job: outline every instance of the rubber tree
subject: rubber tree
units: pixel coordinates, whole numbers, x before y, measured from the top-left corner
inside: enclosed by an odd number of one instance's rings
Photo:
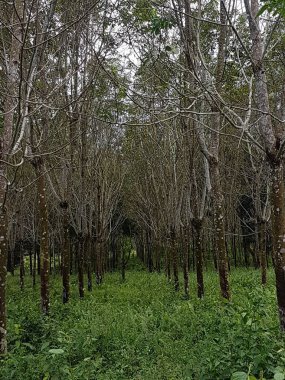
[[[271,169],[271,180],[272,184],[271,189],[272,215],[274,246],[274,255],[276,282],[276,290],[281,330],[285,331],[285,199],[284,176],[284,166],[283,162],[285,139],[284,128],[278,123],[273,123],[269,100],[269,94],[267,82],[266,70],[264,62],[265,54],[261,27],[257,16],[260,5],[258,0],[244,0],[248,21],[252,46],[251,51],[251,65],[254,77],[255,87],[255,97],[259,115],[259,130],[264,142],[265,156],[268,163]]]
[[[14,118],[18,104],[18,97],[17,92],[19,79],[20,56],[22,44],[22,32],[23,4],[23,0],[16,0],[13,7],[10,9],[11,17],[9,21],[11,34],[9,36],[11,40],[10,47],[6,64],[6,96],[4,104],[4,113],[3,128],[0,140],[0,355],[6,354],[7,350],[7,342],[6,287],[7,262],[8,250],[8,243],[7,239],[8,227],[7,209],[8,205],[6,203],[8,187],[7,172],[7,162],[9,162],[9,154],[13,147],[13,132]]]
[[[211,118],[206,123],[211,129],[211,138],[207,141],[204,128],[205,120],[202,121],[196,116],[197,123],[195,123],[196,132],[200,148],[208,161],[212,188],[211,192],[214,208],[214,218],[215,237],[221,293],[224,298],[230,299],[228,264],[225,240],[224,201],[219,161],[220,141],[220,134],[222,126],[222,117],[219,97],[213,96],[210,90],[206,97],[206,101],[211,111]],[[207,66],[204,58],[201,52],[200,39],[200,24],[194,25],[193,19],[192,15],[193,11],[188,0],[184,0],[183,5],[179,0],[177,3],[173,2],[176,20],[180,33],[180,37],[183,43],[185,55],[185,65],[191,77],[196,88],[212,88],[213,92],[220,93],[222,92],[224,66],[227,30],[226,23],[226,12],[221,2],[220,5],[220,20],[217,45],[217,53],[215,69],[210,70]],[[198,12],[198,20],[201,15],[201,3],[199,3]],[[200,109],[201,113],[206,110]]]

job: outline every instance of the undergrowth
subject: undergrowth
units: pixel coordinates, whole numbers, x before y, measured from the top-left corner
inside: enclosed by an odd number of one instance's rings
[[[232,301],[226,302],[220,296],[216,272],[206,272],[205,281],[206,294],[203,300],[197,299],[194,274],[191,274],[191,300],[182,299],[184,295],[175,293],[171,284],[167,282],[165,276],[154,273],[150,274],[139,270],[128,272],[125,283],[121,282],[119,273],[107,274],[101,287],[95,287],[92,293],[87,293],[83,300],[78,299],[76,278],[72,277],[72,294],[70,303],[64,306],[61,302],[61,285],[59,277],[51,277],[51,315],[47,318],[42,317],[39,310],[39,284],[32,290],[31,279],[27,277],[25,288],[21,293],[17,279],[10,276],[8,281],[9,353],[5,360],[0,361],[0,380],[75,380],[80,379],[93,380],[116,380],[133,379],[154,380],[195,379],[199,380],[254,379],[284,379],[285,353],[284,340],[279,330],[273,273],[269,272],[269,283],[264,289],[260,284],[260,275],[258,271],[237,269],[231,273]]]

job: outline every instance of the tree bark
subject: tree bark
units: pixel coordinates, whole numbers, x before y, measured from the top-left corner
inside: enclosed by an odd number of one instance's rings
[[[92,257],[92,242],[91,237],[92,236],[88,235],[86,244],[87,244],[86,250],[87,258],[87,275],[88,291],[91,292],[92,290],[92,272],[93,268]]]
[[[23,290],[24,288],[24,277],[25,273],[24,262],[24,255],[23,246],[23,242],[22,240],[19,242],[20,246],[20,289]]]
[[[0,356],[7,353],[7,331],[6,322],[7,324],[6,315],[6,286],[7,264],[7,226],[8,224],[6,210],[2,210],[2,206],[1,208],[2,212],[0,214]],[[4,195],[5,197],[5,191],[1,191],[3,183],[0,186],[0,201],[2,205],[5,200],[1,197]],[[0,182],[5,181],[4,177],[0,177]]]
[[[283,173],[284,169],[281,163],[280,164],[272,167],[272,174],[273,178],[272,185],[272,203],[273,225],[274,250],[275,252],[274,256],[276,280],[276,289],[280,323],[281,329],[285,331],[285,200],[284,178]]]
[[[62,282],[63,288],[62,297],[63,303],[67,303],[69,301],[70,293],[70,245],[69,238],[68,207],[68,203],[66,202],[61,202],[60,205],[61,208],[63,213],[63,235],[62,258]]]
[[[121,270],[122,282],[125,282],[126,276],[126,264],[125,249],[123,241],[123,239],[122,238],[121,247]]]
[[[262,220],[260,223],[259,240],[260,263],[261,271],[261,279],[262,285],[265,285],[267,282],[267,270],[266,251],[266,221]]]
[[[96,240],[95,244],[96,250],[95,254],[96,256],[96,284],[99,285],[102,283],[102,262],[101,258],[102,250],[102,244],[100,241]]]
[[[31,277],[33,274],[33,262],[32,249],[29,249],[29,271]]]
[[[271,168],[272,193],[272,215],[273,229],[274,251],[273,257],[276,277],[276,289],[281,331],[285,331],[285,200],[283,157],[283,148],[281,142],[285,142],[284,130],[277,125],[273,126],[270,109],[266,73],[264,65],[264,61],[263,40],[257,14],[259,8],[259,4],[258,0],[244,0],[246,10],[249,24],[252,43],[252,68],[255,80],[255,94],[257,106],[260,112],[259,125],[260,134],[263,138],[266,152],[266,158]]]
[[[152,249],[152,244],[151,233],[149,230],[147,233],[147,242],[146,240],[147,248],[147,264],[148,270],[150,273],[153,272],[153,266]]]
[[[48,315],[49,311],[49,256],[49,248],[48,225],[48,215],[47,204],[46,189],[44,172],[43,159],[39,156],[35,156],[32,162],[35,168],[37,179],[37,186],[39,209],[39,218],[40,240],[40,266],[41,288],[41,308],[44,315]]]
[[[179,283],[179,272],[178,257],[178,253],[176,241],[176,238],[174,230],[172,230],[170,234],[171,236],[170,240],[171,246],[172,259],[173,271],[174,287],[175,291],[179,291],[180,286]]]
[[[80,298],[84,298],[84,237],[81,235],[79,235],[78,248],[78,286],[79,294]]]
[[[182,245],[183,253],[183,268],[184,286],[184,290],[185,298],[188,299],[189,299],[189,250],[188,233],[188,229],[184,228],[186,229],[182,229],[182,233],[183,235],[182,237],[183,241]]]
[[[169,281],[171,281],[171,274],[170,257],[170,252],[169,248],[165,248],[165,273],[168,280]]]
[[[7,269],[8,247],[7,235],[8,231],[8,225],[7,210],[5,204],[7,192],[7,166],[4,161],[8,161],[8,153],[12,147],[13,137],[13,127],[14,113],[17,103],[18,70],[20,61],[20,55],[22,36],[22,26],[23,4],[21,0],[16,0],[14,6],[10,23],[12,30],[11,44],[7,70],[7,95],[4,104],[4,115],[2,135],[0,141],[0,159],[3,160],[0,164],[0,356],[7,353],[7,328],[6,324],[7,320],[6,311],[6,283]]]
[[[230,297],[228,266],[226,250],[225,241],[224,213],[224,204],[221,186],[219,169],[217,160],[213,160],[210,164],[211,173],[212,177],[212,188],[214,203],[214,224],[215,230],[216,246],[218,263],[218,268],[220,284],[221,293],[224,298],[230,299]]]
[[[202,298],[204,295],[204,289],[203,268],[203,253],[202,238],[201,234],[202,230],[202,221],[200,220],[195,220],[194,225],[195,237],[195,241],[196,263],[197,284],[197,288],[198,298]]]
[[[37,246],[36,242],[34,242],[33,249],[33,287],[35,287],[36,281],[37,265]]]

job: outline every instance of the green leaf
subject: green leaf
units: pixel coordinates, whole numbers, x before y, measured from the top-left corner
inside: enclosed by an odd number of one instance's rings
[[[43,380],[49,380],[50,378],[50,376],[48,372],[46,373],[45,374],[43,378]]]
[[[261,7],[257,13],[257,16],[255,17],[258,17],[264,13],[265,11],[269,9],[269,4],[267,3],[265,4]]]
[[[248,374],[244,372],[236,372],[232,374],[231,380],[248,380]]]
[[[275,373],[274,378],[274,380],[284,380],[285,379],[285,375],[282,373]]]
[[[51,349],[50,348],[49,353],[54,354],[63,354],[64,352],[64,350],[59,348],[60,349]]]
[[[257,15],[258,16],[259,16],[267,10],[270,14],[270,11],[274,16],[279,15],[283,17],[285,17],[285,4],[284,0],[267,0],[258,12]]]
[[[41,347],[41,351],[46,351],[46,350],[50,344],[49,342],[44,342]]]
[[[14,324],[15,332],[16,335],[19,335],[21,331],[21,325],[19,324]]]
[[[252,318],[249,318],[246,323],[247,326],[251,326],[253,321],[252,322]]]
[[[36,348],[29,343],[24,342],[23,344],[22,342],[22,345],[31,349],[32,350],[33,350]]]

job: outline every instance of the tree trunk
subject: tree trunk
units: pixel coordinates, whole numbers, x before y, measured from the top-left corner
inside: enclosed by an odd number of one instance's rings
[[[63,236],[62,257],[62,261],[61,265],[62,269],[62,280],[63,290],[62,297],[63,303],[67,303],[69,301],[70,293],[70,249],[69,234],[68,211],[68,203],[66,202],[62,202],[61,201],[60,206],[62,208],[63,214]]]
[[[171,249],[172,257],[173,273],[174,285],[175,291],[179,291],[179,273],[178,256],[178,252],[177,248],[175,232],[173,231],[171,231]]]
[[[41,273],[41,269],[40,254],[40,245],[41,244],[37,245],[36,251],[37,259],[37,273],[40,277]]]
[[[102,244],[100,241],[96,241],[96,253],[95,251],[96,257],[96,284],[99,285],[102,283],[102,257],[101,259],[102,251]]]
[[[156,269],[158,273],[161,273],[161,259],[162,247],[159,245],[157,249],[159,250],[157,250],[156,265]]]
[[[12,146],[13,138],[13,129],[14,111],[16,107],[18,99],[17,88],[19,79],[18,76],[18,71],[20,60],[20,56],[22,36],[22,30],[23,2],[20,0],[15,0],[10,23],[10,29],[12,29],[10,51],[8,60],[6,90],[7,95],[4,102],[3,123],[3,128],[0,141],[0,159],[3,160],[0,164],[0,355],[5,355],[7,351],[6,300],[6,283],[7,269],[8,247],[8,238],[7,240],[8,227],[7,210],[5,204],[7,192],[7,166],[4,161],[8,161],[7,156]]]
[[[231,244],[233,255],[234,261],[234,265],[236,269],[237,267],[237,250],[236,243],[235,230],[234,228],[233,233]]]
[[[14,269],[15,271],[14,265],[15,267],[14,262],[14,247],[13,249],[11,244],[9,248],[8,246],[8,268],[7,268],[14,277]]]
[[[44,315],[48,315],[49,311],[49,249],[48,226],[48,213],[47,208],[46,189],[44,171],[43,161],[41,157],[35,156],[33,160],[37,177],[37,185],[39,208],[39,218],[40,240],[40,266],[41,288],[41,308]]]
[[[202,221],[200,220],[196,220],[194,224],[196,249],[195,248],[196,254],[196,264],[197,284],[197,289],[198,297],[201,298],[204,296],[204,290],[203,269],[203,253],[202,238],[201,234],[202,230]]]
[[[125,282],[125,278],[126,278],[125,274],[126,270],[126,265],[125,250],[123,242],[122,241],[121,248],[121,271],[122,281]]]
[[[260,113],[258,123],[260,133],[264,141],[266,153],[266,158],[271,167],[272,191],[272,215],[273,229],[274,251],[273,257],[276,277],[276,289],[281,331],[285,331],[285,195],[282,158],[283,153],[280,149],[285,138],[283,128],[279,128],[278,124],[273,125],[272,121],[267,83],[266,72],[264,65],[264,53],[263,38],[257,15],[259,8],[259,4],[258,0],[244,0],[245,7],[249,23],[252,46],[252,65],[255,81],[255,95],[257,107]]]
[[[266,223],[263,219],[260,224],[259,239],[259,248],[260,256],[261,276],[261,281],[263,285],[265,285],[267,281],[267,271],[266,252]]]
[[[34,242],[33,253],[33,287],[35,287],[36,281],[37,264],[37,249],[36,242]]]
[[[183,268],[184,286],[184,290],[185,298],[188,299],[189,299],[189,250],[188,237],[188,233],[187,229],[183,229],[185,230],[182,230],[183,235],[182,240],[183,238],[182,250],[183,248]]]
[[[79,237],[78,248],[78,284],[79,294],[80,298],[84,298],[84,238],[81,234]]]
[[[170,257],[170,251],[167,247],[165,250],[165,270],[166,276],[169,282],[170,280],[171,282],[171,274]]]
[[[87,245],[86,249],[87,259],[87,287],[89,292],[93,291],[92,290],[92,273],[93,269],[92,254],[92,242],[91,237],[89,234],[87,237],[86,245]]]
[[[285,331],[285,196],[284,198],[285,193],[283,173],[283,166],[281,163],[272,167],[272,205],[273,227],[274,249],[275,252],[274,257],[275,264],[276,284],[277,299],[281,330]]]
[[[6,286],[7,264],[7,227],[8,223],[7,219],[6,210],[1,207],[0,220],[0,356],[6,354],[7,350],[7,346],[6,307]],[[4,178],[0,176],[0,203],[3,204],[6,190],[3,190],[6,186],[6,182]],[[1,182],[5,182],[4,186]]]
[[[214,222],[217,254],[220,285],[221,293],[224,298],[230,299],[230,295],[228,275],[228,265],[226,252],[225,239],[224,214],[224,204],[220,181],[220,176],[218,164],[218,161],[215,160],[215,162],[211,163],[210,168],[211,168],[213,193],[214,207]]]
[[[33,250],[29,249],[29,272],[31,277],[33,273],[33,264],[32,255],[32,251]]]
[[[149,232],[147,232],[147,267],[149,272],[151,273],[153,270],[153,265],[152,252],[152,248],[151,233]]]
[[[20,289],[23,290],[24,288],[24,277],[25,273],[24,262],[24,255],[23,246],[23,242],[21,239],[20,244]]]

